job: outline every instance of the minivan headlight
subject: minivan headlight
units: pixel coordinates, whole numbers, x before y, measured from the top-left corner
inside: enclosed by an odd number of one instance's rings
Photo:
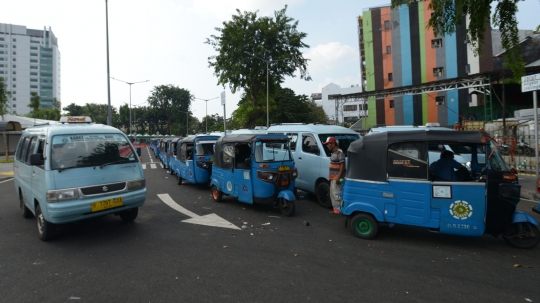
[[[128,190],[135,190],[140,189],[145,187],[145,179],[138,179],[140,180],[130,181],[128,183]]]
[[[78,189],[75,188],[73,189],[51,190],[47,191],[46,194],[46,198],[47,202],[53,203],[54,202],[60,202],[70,200],[78,199],[79,197]]]

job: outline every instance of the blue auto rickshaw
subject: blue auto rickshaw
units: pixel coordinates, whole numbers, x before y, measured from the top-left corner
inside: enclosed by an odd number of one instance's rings
[[[289,145],[289,138],[282,134],[235,134],[221,137],[217,140],[215,148],[215,155],[210,184],[214,201],[221,202],[223,194],[235,197],[241,202],[251,204],[257,203],[266,204],[271,204],[286,216],[292,216],[295,210],[295,199],[294,191],[297,172]]]
[[[182,137],[174,137],[166,144],[168,144],[167,148],[168,152],[168,161],[169,173],[173,176],[176,172],[176,167],[178,166],[178,162],[177,158],[178,152],[177,144],[181,139],[182,141]]]
[[[192,184],[207,185],[209,184],[212,169],[212,163],[214,160],[214,147],[217,140],[220,136],[201,135],[185,137],[177,143],[178,152],[174,160],[174,168],[177,179],[177,184],[182,185],[183,179]]]
[[[465,236],[500,235],[509,245],[520,248],[533,248],[540,242],[540,235],[537,221],[528,214],[516,210],[516,206],[520,200],[520,188],[516,170],[508,168],[496,147],[496,143],[487,133],[480,131],[465,131],[453,132],[434,130],[418,131],[388,132],[366,136],[352,143],[348,150],[348,162],[343,194],[342,213],[347,216],[347,223],[353,234],[362,239],[372,239],[377,234],[379,225],[387,225],[391,227],[396,224],[424,227],[440,233]],[[448,145],[471,158],[470,164],[453,171],[452,180],[442,179],[430,170],[429,145]]]
[[[159,156],[164,168],[166,169],[169,168],[169,162],[171,151],[171,144],[170,144],[174,138],[175,137],[166,137],[168,138],[163,138],[161,141],[160,148],[160,152]]]
[[[158,153],[159,155],[159,142],[161,138],[154,138],[151,140],[150,147],[153,152],[155,157],[158,158],[159,158]]]

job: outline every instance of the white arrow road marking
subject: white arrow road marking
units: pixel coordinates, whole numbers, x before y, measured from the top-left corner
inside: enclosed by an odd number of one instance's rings
[[[167,194],[158,194],[157,196],[166,204],[175,210],[184,214],[192,218],[184,220],[182,222],[201,225],[218,227],[236,229],[240,229],[240,228],[231,223],[215,214],[214,213],[202,216],[200,216],[186,209],[178,204]]]

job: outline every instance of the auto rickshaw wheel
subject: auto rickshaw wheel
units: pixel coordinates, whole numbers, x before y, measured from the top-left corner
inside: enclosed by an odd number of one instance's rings
[[[126,210],[125,210],[119,213],[120,218],[125,222],[131,222],[135,220],[138,215],[138,207],[130,209]]]
[[[182,185],[183,183],[183,179],[180,175],[180,174],[175,175],[177,176],[177,185]]]
[[[374,238],[378,231],[378,225],[376,220],[370,214],[361,213],[353,216],[350,226],[352,233],[356,236],[362,239],[370,239]]]
[[[169,175],[174,175],[174,171],[171,167],[169,173],[171,174]]]
[[[280,198],[278,207],[282,215],[289,217],[293,215],[295,211],[295,202],[282,198]]]
[[[330,197],[330,187],[328,183],[329,182],[323,181],[317,186],[316,190],[316,194],[317,200],[320,205],[325,208],[330,208],[332,207],[332,203]]]
[[[218,190],[216,186],[212,186],[212,194],[213,200],[217,202],[221,202],[222,201],[222,197],[223,193],[222,192]]]
[[[514,223],[502,236],[505,241],[511,246],[518,248],[522,248],[527,249],[536,247],[540,241],[540,232],[538,228],[533,224],[529,222],[521,222],[517,223]]]

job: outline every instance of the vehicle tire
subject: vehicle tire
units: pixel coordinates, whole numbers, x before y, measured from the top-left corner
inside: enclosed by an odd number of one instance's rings
[[[183,183],[183,179],[180,175],[180,174],[175,175],[177,176],[177,185],[182,185]]]
[[[295,202],[293,201],[287,200],[283,198],[280,198],[279,201],[279,209],[282,215],[289,217],[293,215],[295,211]]]
[[[514,223],[502,236],[505,241],[511,246],[518,248],[530,249],[536,247],[540,241],[540,232],[538,228],[534,224],[527,222],[520,222],[518,223]]]
[[[41,241],[48,241],[55,237],[56,225],[46,221],[42,213],[41,209],[39,205],[37,205],[36,210],[36,220],[38,231],[38,235]]]
[[[325,208],[330,208],[332,207],[332,203],[330,197],[330,187],[328,183],[329,182],[323,181],[317,186],[316,190],[316,194],[317,200],[319,204],[320,205]]]
[[[218,190],[216,186],[212,186],[212,196],[214,201],[216,202],[220,202],[222,201],[222,197],[223,193],[222,192]]]
[[[376,220],[371,215],[363,213],[355,215],[352,219],[350,223],[350,228],[353,234],[357,237],[363,239],[371,239],[375,237],[378,231],[378,224]]]
[[[120,218],[125,222],[133,222],[136,218],[138,215],[138,207],[136,207],[131,209],[125,210],[119,213]]]
[[[30,209],[28,209],[24,203],[24,201],[23,197],[22,192],[19,192],[20,207],[23,218],[30,218],[32,217],[32,213],[31,213]]]
[[[174,175],[174,171],[171,167],[169,173],[171,174],[169,175]]]

